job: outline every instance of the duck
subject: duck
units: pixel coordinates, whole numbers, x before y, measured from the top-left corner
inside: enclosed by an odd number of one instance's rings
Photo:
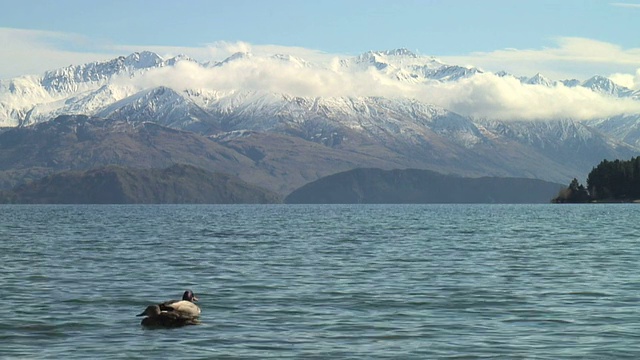
[[[161,311],[160,306],[156,305],[150,305],[141,313],[136,316],[147,316],[141,321],[141,325],[148,328],[175,328],[190,325],[196,325],[200,323],[199,319],[178,312],[168,311]]]
[[[199,300],[191,290],[186,290],[183,294],[182,300],[172,300],[164,302],[158,305],[161,311],[172,312],[176,312],[186,316],[197,318],[201,313],[201,309],[194,303]]]

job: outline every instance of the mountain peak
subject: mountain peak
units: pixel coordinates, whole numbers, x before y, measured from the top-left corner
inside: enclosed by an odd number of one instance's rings
[[[575,87],[580,85],[580,80],[574,79],[565,79],[567,80],[562,80],[561,83],[562,83],[567,87]]]
[[[166,60],[164,63],[168,66],[173,66],[179,62],[183,61],[192,62],[197,62],[196,60],[184,54],[180,54],[176,56]]]
[[[526,81],[526,84],[535,85],[541,85],[549,87],[555,86],[555,82],[545,77],[540,73],[538,73]]]
[[[163,62],[163,59],[157,54],[153,52],[147,51],[140,52],[135,52],[131,54],[124,59],[125,65],[130,66],[137,69],[154,67],[157,66]]]
[[[374,60],[378,57],[400,57],[417,58],[418,56],[409,50],[405,48],[400,48],[396,49],[387,50],[379,51],[368,51],[358,56],[359,59],[366,60]]]
[[[621,97],[625,97],[633,95],[633,91],[625,87],[617,85],[613,81],[608,78],[599,75],[595,75],[583,83],[582,86],[590,89],[593,91],[601,93]]]
[[[409,50],[405,48],[399,48],[390,50],[382,51],[378,51],[377,53],[388,56],[402,56],[414,58],[417,58],[417,55]]]
[[[252,54],[248,52],[236,52],[228,57],[222,61],[214,65],[221,65],[242,59],[247,59],[252,57]]]
[[[609,86],[613,85],[613,82],[609,79],[603,76],[599,75],[594,75],[594,76],[586,80],[583,84],[583,86],[589,87],[596,84]]]

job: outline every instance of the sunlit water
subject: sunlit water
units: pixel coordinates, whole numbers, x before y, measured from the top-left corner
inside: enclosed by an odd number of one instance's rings
[[[272,205],[260,206],[0,206],[0,293],[3,304],[0,320],[0,358],[68,358],[369,359],[603,359],[640,358],[640,205],[522,205],[302,206]],[[179,329],[143,330],[137,315],[149,304],[179,297],[185,289],[192,289],[200,299],[203,324]]]

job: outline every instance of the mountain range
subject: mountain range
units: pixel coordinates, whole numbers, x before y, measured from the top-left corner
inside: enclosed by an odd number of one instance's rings
[[[529,78],[503,73],[490,74],[478,68],[446,64],[432,57],[417,55],[405,49],[371,51],[354,57],[336,58],[327,63],[317,63],[289,55],[259,56],[240,52],[222,61],[201,63],[184,55],[165,59],[152,52],[141,52],[105,61],[73,66],[0,81],[0,187],[5,188],[58,171],[92,168],[112,164],[140,167],[165,167],[175,163],[190,164],[211,171],[225,172],[283,195],[321,177],[360,167],[425,169],[465,176],[525,177],[565,183],[574,177],[582,178],[603,159],[627,159],[640,153],[640,112],[626,111],[607,116],[584,118],[561,117],[540,119],[478,116],[430,102],[442,92],[455,90],[452,105],[464,110],[463,101],[476,99],[469,89],[477,79],[506,80],[508,84],[541,91],[578,91],[580,95],[640,104],[640,92],[622,87],[599,75],[586,80],[550,80],[539,74]],[[502,99],[488,99],[499,104]]]

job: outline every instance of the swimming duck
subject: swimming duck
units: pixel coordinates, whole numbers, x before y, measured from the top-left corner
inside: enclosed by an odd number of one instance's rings
[[[182,300],[172,300],[164,302],[158,305],[161,311],[173,312],[177,312],[190,317],[197,317],[201,314],[201,310],[194,302],[199,300],[191,290],[186,290],[183,295]]]
[[[195,325],[200,323],[198,319],[181,313],[169,311],[161,311],[160,306],[156,305],[150,305],[141,313],[136,316],[147,316],[141,321],[141,325],[150,328],[174,328],[189,325]]]

